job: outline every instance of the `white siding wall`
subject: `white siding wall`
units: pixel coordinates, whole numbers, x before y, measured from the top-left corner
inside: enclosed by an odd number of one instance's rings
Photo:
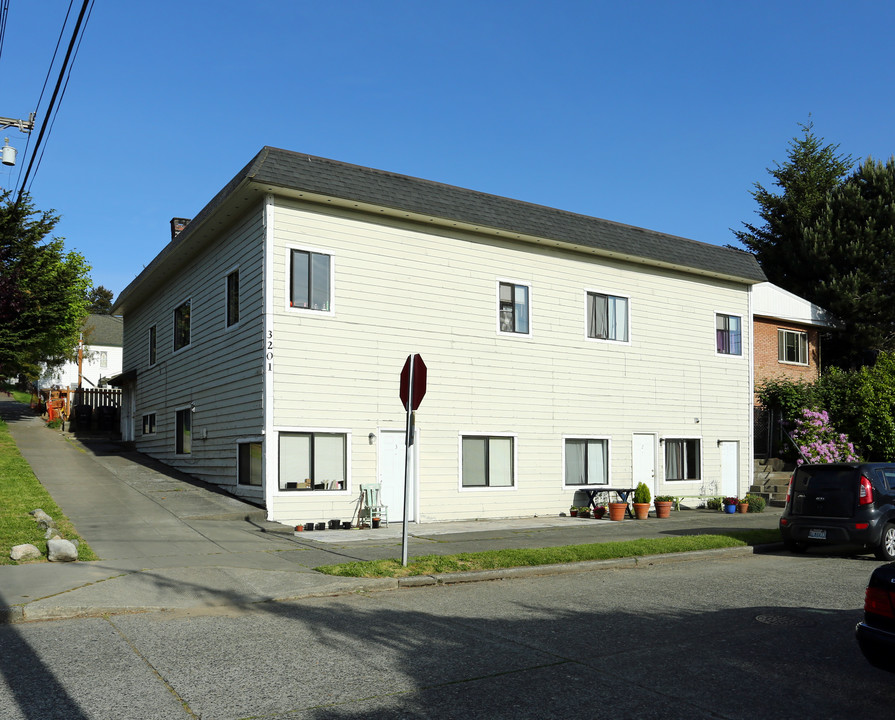
[[[422,439],[419,452],[419,520],[426,521],[555,513],[567,510],[576,492],[563,486],[563,435],[599,436],[611,438],[611,485],[631,483],[632,432],[654,432],[663,437],[699,437],[702,441],[702,483],[659,483],[659,494],[703,493],[706,483],[720,483],[719,439],[739,441],[741,493],[749,475],[751,406],[749,357],[752,345],[747,286],[549,248],[368,218],[332,209],[327,215],[285,200],[276,201],[273,297],[275,337],[273,431],[294,428],[343,428],[351,431],[349,455],[351,486],[345,494],[274,491],[269,515],[287,523],[351,516],[360,483],[376,481],[377,445],[368,441],[368,433],[404,426],[404,412],[398,397],[398,375],[408,353],[422,353],[429,370],[428,392],[416,417]],[[516,441],[516,479],[512,491],[460,489],[459,440],[461,433],[513,433]],[[334,264],[333,313],[298,312],[288,308],[288,247],[331,251]],[[630,343],[586,340],[585,290],[630,297]],[[530,286],[531,336],[519,337],[497,333],[497,280],[510,280]],[[743,356],[718,356],[715,350],[715,312],[742,317]],[[268,446],[268,488],[276,488],[276,468]],[[663,449],[659,446],[657,476],[664,477]]]
[[[236,440],[261,435],[263,428],[262,401],[263,341],[263,226],[260,206],[229,230],[221,240],[171,277],[157,295],[126,315],[124,324],[125,370],[137,369],[135,435],[137,448],[205,481],[234,486],[227,489],[238,494],[260,498],[262,489],[236,486]],[[193,402],[197,410],[192,416],[192,453],[188,456],[175,456],[175,412]],[[191,299],[191,345],[173,353],[173,310],[185,300]],[[226,277],[234,268],[239,270],[240,318],[238,324],[226,328]],[[150,367],[148,349],[149,327],[157,327],[157,363]],[[142,416],[156,413],[156,434],[142,435]]]

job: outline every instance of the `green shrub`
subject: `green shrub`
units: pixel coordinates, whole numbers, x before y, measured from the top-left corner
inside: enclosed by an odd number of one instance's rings
[[[761,495],[747,494],[743,500],[743,502],[747,502],[749,505],[748,513],[759,513],[763,512],[766,506],[766,501]]]
[[[651,499],[651,493],[646,483],[640,482],[635,489],[633,503],[649,503]]]

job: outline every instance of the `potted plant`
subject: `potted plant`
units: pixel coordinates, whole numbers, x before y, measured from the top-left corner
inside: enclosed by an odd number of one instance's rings
[[[579,506],[578,511],[578,517],[585,518],[590,518],[590,508],[587,506]]]
[[[722,501],[725,513],[732,514],[736,513],[736,509],[739,502],[737,497],[732,496],[730,497],[724,497]]]
[[[651,493],[646,483],[640,482],[635,489],[633,503],[634,511],[636,519],[646,519],[648,516],[651,497]]]
[[[624,519],[627,508],[627,502],[609,502],[609,519],[612,521],[620,521]]]
[[[593,513],[595,519],[602,519],[606,513],[607,509],[605,505],[595,505]]]
[[[669,518],[671,509],[674,501],[674,496],[657,496],[654,501],[656,512],[656,518]]]
[[[747,494],[744,500],[748,502],[748,513],[762,513],[766,507],[767,502],[763,496],[759,495]]]
[[[569,513],[571,517],[577,517],[578,511],[578,507],[574,505],[570,507]]]

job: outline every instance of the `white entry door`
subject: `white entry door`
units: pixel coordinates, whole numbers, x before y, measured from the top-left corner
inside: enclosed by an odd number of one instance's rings
[[[651,433],[634,433],[633,438],[632,456],[633,484],[635,488],[639,482],[643,482],[650,488],[651,494],[654,498],[657,492],[656,465],[656,435]]]
[[[381,500],[388,508],[388,517],[390,522],[402,522],[404,518],[405,451],[405,430],[380,430],[378,446],[378,481],[381,485]],[[409,520],[413,521],[415,514],[414,500],[416,492],[415,473],[412,473],[412,480],[409,506]],[[419,440],[418,431],[411,455],[412,471],[415,470],[415,461]]]
[[[736,441],[720,441],[719,445],[721,460],[721,493],[726,496],[738,497],[739,478],[738,457],[739,443]]]

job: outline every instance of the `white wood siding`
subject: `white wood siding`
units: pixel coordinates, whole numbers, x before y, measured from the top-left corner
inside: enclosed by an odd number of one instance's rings
[[[135,439],[137,448],[201,479],[229,486],[231,492],[261,499],[261,488],[236,485],[237,440],[262,435],[263,310],[263,218],[260,206],[232,227],[221,239],[169,279],[157,295],[126,315],[124,324],[125,370],[136,369]],[[175,409],[192,404],[197,408],[192,417],[192,453],[188,456],[175,456]],[[173,309],[189,297],[191,301],[191,345],[173,353]],[[226,328],[226,277],[236,268],[239,272],[239,323]],[[149,366],[149,327],[157,325],[157,364]],[[155,435],[142,436],[142,415],[155,412],[157,427]]]
[[[289,523],[351,516],[360,483],[376,481],[377,444],[368,442],[368,433],[404,427],[404,412],[398,397],[398,375],[408,353],[421,352],[429,368],[428,391],[416,419],[423,438],[419,450],[419,517],[422,521],[549,514],[567,510],[576,492],[563,486],[563,436],[611,437],[611,484],[625,485],[631,482],[632,432],[655,432],[661,437],[699,437],[702,441],[702,482],[665,484],[663,448],[658,451],[659,494],[693,494],[720,477],[719,439],[740,441],[740,478],[749,478],[751,401],[749,357],[752,345],[747,286],[557,249],[408,224],[331,209],[326,212],[278,198],[274,214],[273,306],[275,343],[273,429],[350,427],[351,488],[345,493],[275,492],[269,503],[270,517]],[[464,433],[514,434],[516,465],[513,491],[460,489],[458,438]],[[333,313],[299,312],[288,308],[289,247],[330,251],[334,262]],[[587,289],[630,298],[630,342],[595,342],[584,337]],[[495,295],[499,278],[530,285],[530,336],[520,337],[497,332]],[[718,356],[715,351],[715,314],[721,312],[742,316],[742,357]],[[275,464],[268,461],[268,473],[276,473]]]

